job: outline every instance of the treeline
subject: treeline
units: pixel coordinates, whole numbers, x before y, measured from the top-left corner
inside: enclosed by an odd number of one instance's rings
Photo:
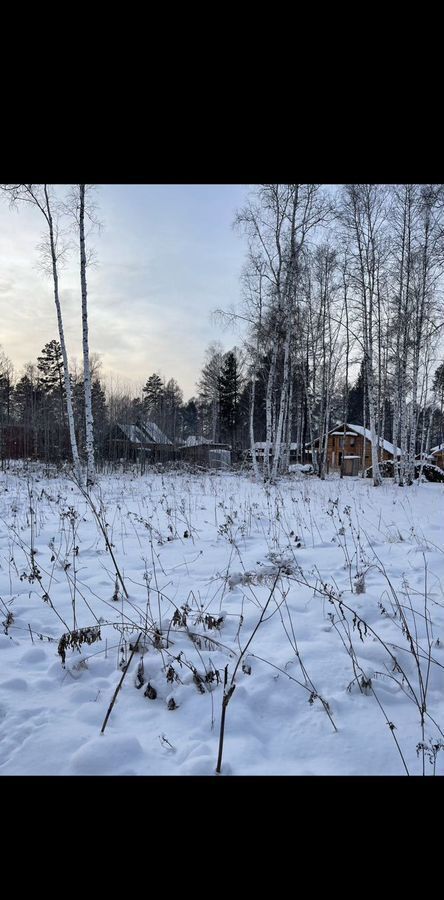
[[[111,438],[114,423],[128,425],[153,421],[174,445],[184,444],[191,437],[227,444],[237,450],[250,447],[250,415],[253,410],[253,429],[255,441],[265,442],[267,433],[266,398],[272,360],[270,353],[259,358],[254,381],[248,377],[248,354],[236,347],[225,353],[220,343],[213,343],[208,347],[197,386],[196,396],[184,403],[182,390],[174,378],[167,380],[155,372],[148,378],[139,397],[114,387],[104,389],[101,378],[101,365],[95,354],[91,354],[91,378],[96,460],[113,457]],[[66,421],[66,402],[62,356],[59,341],[53,340],[45,345],[35,363],[28,363],[20,377],[14,378],[12,362],[0,350],[0,458],[23,456],[58,462],[71,457],[69,434]],[[292,440],[299,445],[298,459],[303,462],[310,458],[306,451],[309,442],[308,409],[300,371],[296,368],[292,375]],[[432,405],[425,413],[429,423],[429,446],[444,442],[444,363],[435,370],[432,388]],[[347,393],[347,421],[359,425],[368,424],[368,406],[365,385],[365,368],[362,360],[357,378]],[[77,444],[84,459],[86,451],[84,385],[81,373],[75,369],[69,375],[72,394]],[[344,414],[344,380],[340,377],[331,397],[329,425],[333,426]],[[386,397],[384,416],[386,435],[392,434],[394,418],[394,402]],[[320,392],[310,411],[315,423],[320,422],[323,400]],[[278,394],[273,395],[274,417]],[[254,408],[251,403],[253,388],[255,392]],[[420,417],[421,426],[425,415],[422,410]],[[279,386],[279,370],[275,379]]]
[[[243,372],[244,362],[242,355],[236,347],[226,353],[218,343],[209,346],[199,382],[197,395],[184,403],[182,390],[174,378],[165,379],[155,372],[147,379],[140,396],[133,396],[115,386],[107,389],[102,384],[100,362],[94,354],[90,354],[90,374],[96,460],[111,455],[110,435],[115,424],[133,425],[153,421],[173,444],[180,445],[190,437],[205,438],[216,443],[225,443],[237,448],[248,445],[248,393]],[[35,363],[28,363],[19,377],[15,378],[13,363],[0,350],[0,454],[2,459],[12,456],[30,456],[47,461],[60,461],[71,457],[70,438],[67,423],[64,366],[60,343],[55,338],[45,345]],[[69,371],[76,441],[82,459],[86,456],[85,401],[83,372]]]
[[[86,485],[94,484],[94,459],[105,452],[107,430],[114,424],[153,421],[176,445],[195,435],[238,448],[250,446],[256,475],[272,481],[288,468],[291,444],[296,443],[298,458],[304,463],[307,445],[319,476],[326,477],[328,430],[340,420],[364,425],[370,433],[373,483],[380,484],[381,437],[399,447],[394,471],[399,484],[413,483],[416,456],[443,442],[444,367],[442,349],[444,321],[444,184],[348,184],[335,187],[318,184],[262,184],[255,187],[235,223],[247,243],[241,308],[217,311],[223,320],[242,323],[247,332],[241,347],[225,352],[219,343],[210,344],[197,384],[197,395],[185,403],[178,382],[152,373],[138,398],[116,391],[104,392],[89,352],[86,275],[88,258],[84,220],[95,221],[90,185],[74,185],[63,203],[52,185],[0,185],[3,195],[16,207],[29,202],[45,222],[44,260],[52,278],[60,340],[47,343],[36,365],[30,365],[16,383],[11,376],[12,366],[4,356],[0,366],[0,419],[4,457],[7,425],[27,429],[28,452],[48,458],[68,458],[68,443],[78,480],[83,478],[81,462],[86,461]],[[83,352],[82,374],[70,373],[59,296],[59,259],[65,252],[63,234],[70,222],[79,246]],[[264,441],[264,471],[260,472],[253,446]]]
[[[444,245],[444,184],[348,184],[335,187],[318,184],[262,184],[254,188],[246,205],[238,214],[235,223],[247,242],[247,256],[243,277],[243,304],[240,310],[218,311],[224,318],[247,322],[246,363],[250,389],[250,438],[265,438],[265,477],[272,480],[288,466],[290,442],[311,443],[312,458],[321,477],[326,474],[328,430],[339,420],[363,424],[371,434],[373,484],[380,484],[378,437],[390,440],[400,451],[395,473],[400,484],[413,482],[415,456],[443,440],[444,367],[442,362]],[[320,436],[319,450],[313,443]]]
[[[0,351],[0,458],[28,456],[48,461],[59,461],[71,458],[71,444],[67,419],[66,394],[63,359],[60,344],[56,339],[46,344],[36,362],[26,364],[22,375],[15,379],[13,365],[4,353]],[[69,382],[72,399],[77,444],[86,452],[85,399],[84,380],[81,374],[77,371],[69,373]],[[91,367],[91,387],[95,435],[98,441],[103,440],[108,422],[108,413],[106,397],[99,377],[97,360],[93,360]]]

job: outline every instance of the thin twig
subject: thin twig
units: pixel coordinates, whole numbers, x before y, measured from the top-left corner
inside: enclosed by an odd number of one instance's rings
[[[131,662],[142,635],[142,632],[140,632],[137,640],[134,646],[127,664],[124,669],[120,680],[117,686],[115,691],[100,732],[102,734],[104,733],[106,726],[114,705],[118,694],[121,688],[124,679],[128,671]]]

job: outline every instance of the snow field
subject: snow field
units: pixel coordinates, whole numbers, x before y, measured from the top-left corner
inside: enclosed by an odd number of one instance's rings
[[[0,474],[0,775],[214,775],[216,767],[225,670],[236,686],[227,706],[222,765],[222,775],[443,774],[444,688],[444,548],[442,520],[444,485],[419,483],[402,490],[388,481],[379,489],[358,478],[320,480],[297,472],[270,488],[243,475],[175,473],[103,476],[90,496],[96,513],[68,476],[44,476],[38,467],[17,467]],[[103,721],[131,654],[132,658],[103,734]],[[126,598],[113,561],[111,551],[128,594]]]

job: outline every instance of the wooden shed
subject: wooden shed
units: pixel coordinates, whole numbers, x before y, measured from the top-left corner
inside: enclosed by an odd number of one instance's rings
[[[194,464],[214,468],[226,468],[230,467],[232,460],[231,446],[224,443],[214,443],[209,439],[202,437],[192,436],[188,437],[186,444],[179,448],[180,458],[184,461]]]
[[[139,422],[135,423],[116,423],[110,427],[102,448],[103,454],[109,458],[115,460],[122,459],[150,463],[171,461],[176,459],[177,453],[172,443],[156,424],[151,422],[144,423]]]

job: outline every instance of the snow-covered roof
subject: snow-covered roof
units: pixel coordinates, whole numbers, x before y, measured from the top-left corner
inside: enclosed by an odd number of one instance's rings
[[[444,443],[435,447],[430,450],[430,454],[433,454],[444,451]]]
[[[173,444],[168,438],[155,423],[151,421],[147,421],[142,427],[147,434],[150,440],[158,444]]]
[[[144,434],[139,427],[133,424],[121,423],[117,423],[119,428],[132,443],[137,444],[147,444],[147,438]]]
[[[379,438],[379,445],[383,447],[384,450],[393,455],[400,455],[402,450],[398,447],[394,448],[396,447],[390,442],[385,440],[386,439]],[[370,430],[363,427],[359,425],[355,425],[351,423],[346,423],[347,427],[351,428],[355,432],[363,436],[365,435],[366,440],[371,441],[371,434]]]
[[[352,429],[352,431],[345,431],[346,435],[353,436],[354,434],[365,435],[366,440],[371,443],[371,435],[370,430],[363,427],[363,426],[352,424],[353,423],[345,423],[347,429]],[[379,445],[385,450],[393,456],[401,454],[401,449],[397,447],[396,450],[393,444],[385,439],[379,438]],[[329,435],[343,436],[344,434],[343,430],[338,429],[343,428],[344,423],[338,423],[329,431]],[[308,449],[311,445],[311,441],[308,441],[305,445]],[[319,437],[314,440],[319,441]]]
[[[130,441],[134,444],[144,445],[148,443],[167,444],[173,443],[167,438],[154,422],[148,422],[143,425],[139,425],[124,423],[117,423],[120,429]]]
[[[190,435],[186,440],[184,445],[181,446],[188,447],[201,446],[207,444],[211,444],[213,443],[211,439],[202,436]]]
[[[255,442],[254,447],[259,450],[261,449],[265,449],[266,445],[266,442]],[[298,444],[294,442],[293,441],[290,445],[290,449],[295,450],[298,448]],[[271,450],[273,446],[271,442],[270,447]]]

